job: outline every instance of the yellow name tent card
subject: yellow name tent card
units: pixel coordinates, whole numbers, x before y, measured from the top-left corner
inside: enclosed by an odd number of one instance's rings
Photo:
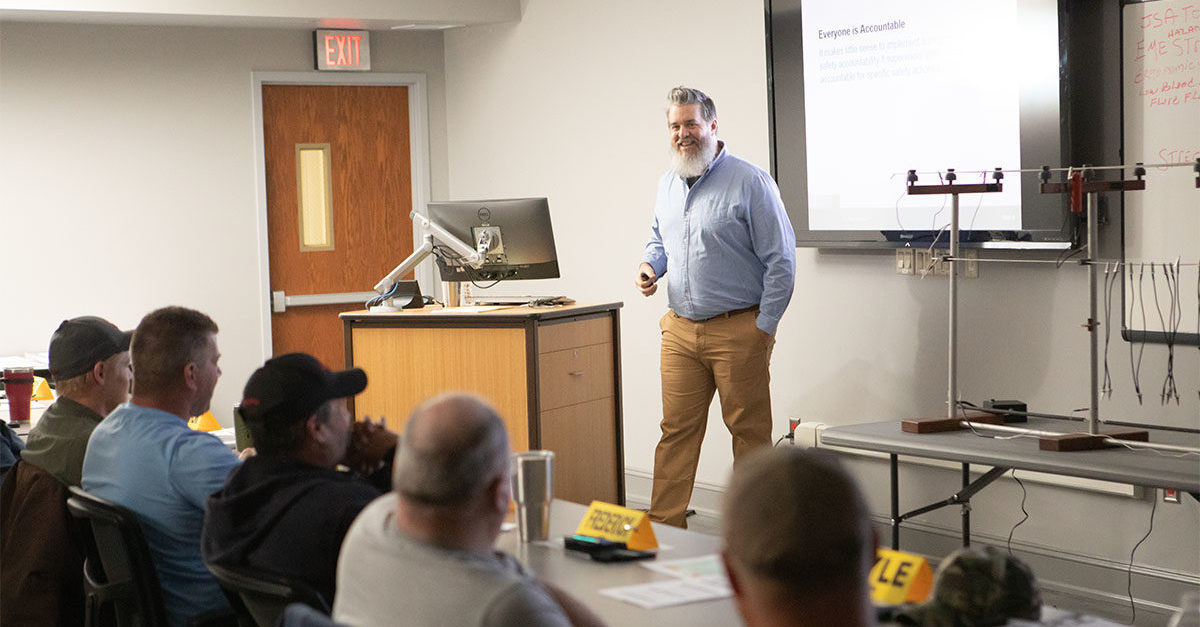
[[[932,586],[933,575],[932,570],[924,558],[903,552],[880,548],[877,552],[876,562],[869,575],[872,600],[879,604],[893,604],[922,602],[926,599]]]
[[[642,551],[657,548],[658,544],[646,513],[599,501],[592,501],[575,533],[616,542],[624,542],[628,549]]]
[[[45,378],[35,376],[33,390],[31,397],[33,401],[51,401],[55,400],[54,394]]]

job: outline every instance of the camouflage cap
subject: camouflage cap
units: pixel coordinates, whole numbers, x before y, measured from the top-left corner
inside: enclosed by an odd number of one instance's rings
[[[1039,620],[1042,604],[1040,591],[1031,569],[1021,561],[992,547],[981,550],[967,547],[953,552],[942,561],[936,573],[932,599],[926,603],[903,610],[897,618],[906,623],[932,627],[987,627],[1005,624],[1010,619]]]

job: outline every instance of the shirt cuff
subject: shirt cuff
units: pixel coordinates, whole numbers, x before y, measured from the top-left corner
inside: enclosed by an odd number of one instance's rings
[[[649,257],[643,258],[642,262],[650,265],[654,270],[656,278],[661,278],[666,272],[666,260],[665,256],[655,256],[653,257]]]
[[[760,311],[756,319],[756,326],[761,330],[769,334],[774,335],[777,329],[779,322],[779,318],[768,315]]]

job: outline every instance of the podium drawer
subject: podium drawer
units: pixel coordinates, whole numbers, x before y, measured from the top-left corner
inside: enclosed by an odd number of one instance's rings
[[[608,397],[614,396],[614,376],[613,349],[611,344],[596,344],[541,354],[539,358],[540,403],[542,411]]]

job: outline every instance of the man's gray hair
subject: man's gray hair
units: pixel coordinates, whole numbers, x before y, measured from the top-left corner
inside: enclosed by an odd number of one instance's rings
[[[857,582],[865,585],[873,554],[874,542],[865,501],[854,480],[830,454],[822,451],[783,447],[761,449],[739,461],[726,494],[724,521],[727,556],[743,569],[786,590],[797,593],[804,591],[819,592],[829,587]]]
[[[675,106],[700,105],[700,112],[705,122],[711,122],[716,119],[716,108],[713,100],[700,90],[683,86],[677,86],[670,91],[668,95],[669,108]]]
[[[404,498],[424,505],[447,506],[462,504],[481,492],[498,476],[508,471],[509,442],[504,422],[492,407],[479,397],[463,393],[447,393],[425,402],[412,413],[397,449],[394,466],[393,489]]]

